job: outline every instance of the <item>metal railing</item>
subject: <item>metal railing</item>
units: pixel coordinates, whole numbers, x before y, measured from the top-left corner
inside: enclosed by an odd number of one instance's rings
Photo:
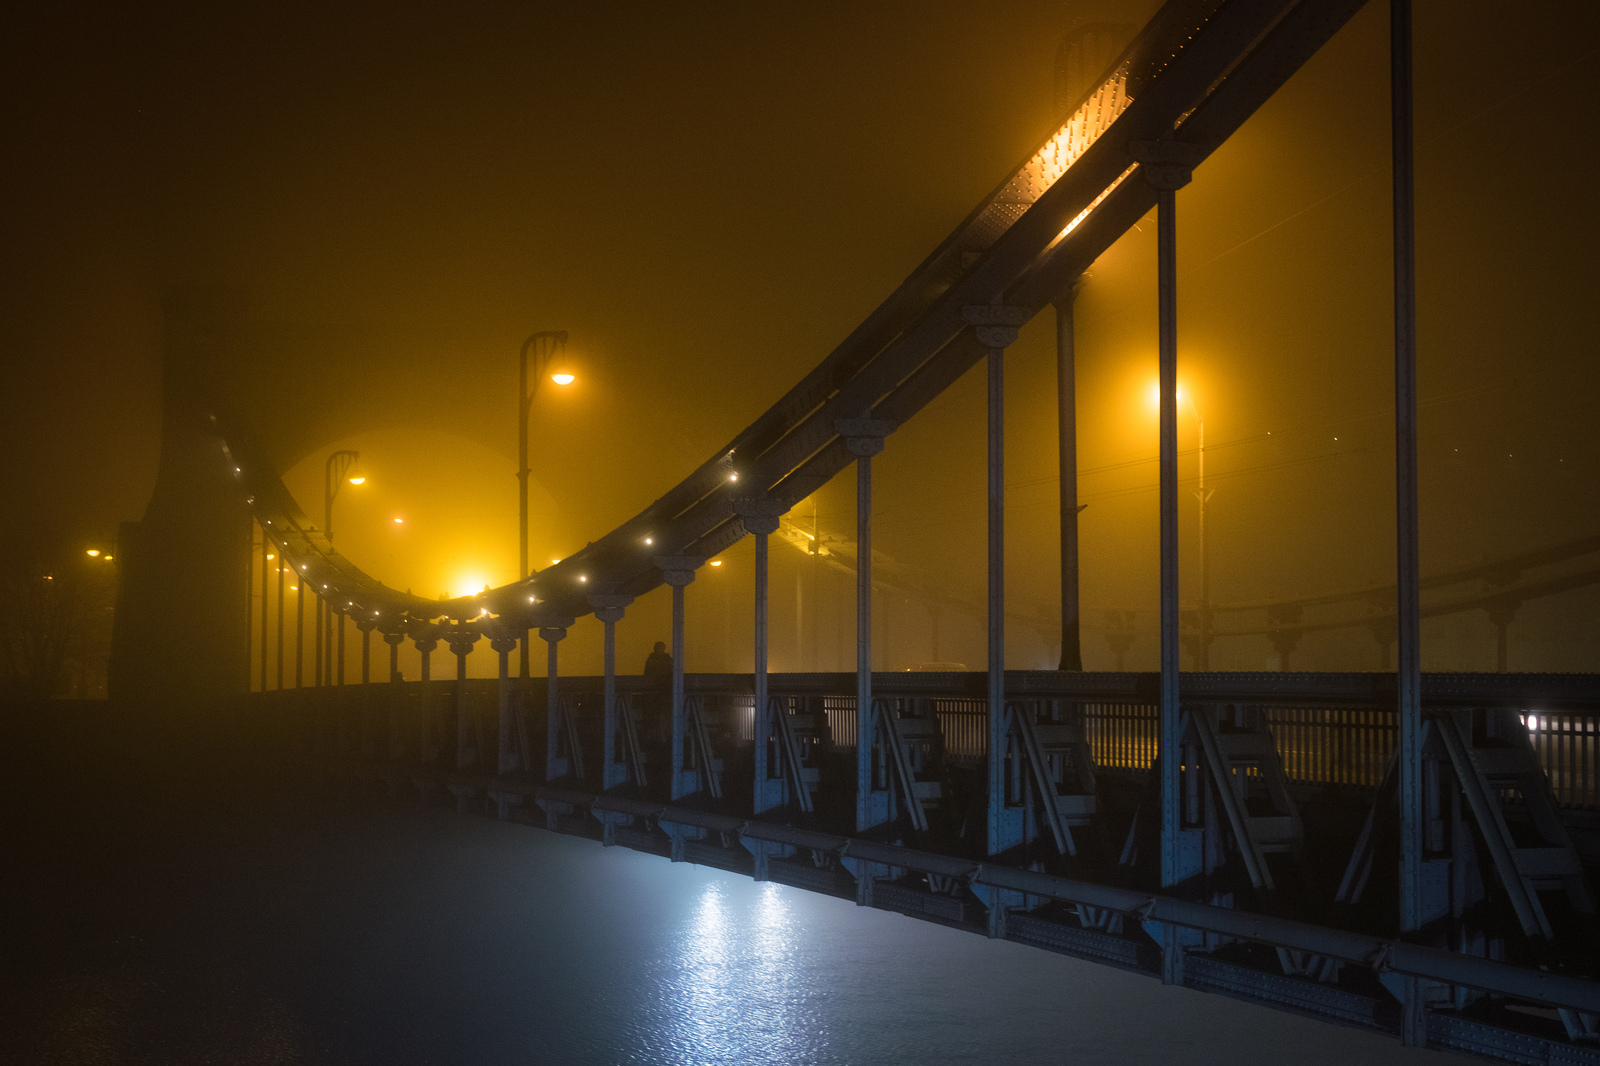
[[[1592,810],[1600,805],[1600,727],[1600,716],[1592,714],[1552,713],[1530,713],[1522,716],[1534,748],[1549,779],[1559,806]]]
[[[1266,694],[1206,693],[1196,703],[1245,703],[1261,709],[1290,780],[1306,784],[1374,788],[1380,785],[1398,741],[1395,711],[1389,706],[1350,702],[1321,703],[1296,698],[1297,693]],[[1527,711],[1521,716],[1560,806],[1577,809],[1600,808],[1600,706],[1582,706],[1555,712]],[[1075,700],[1065,695],[1025,692],[1019,698],[1025,701],[1060,701],[1062,711],[1083,726],[1097,764],[1103,768],[1138,772],[1149,770],[1155,757],[1159,730],[1156,704],[1139,700]],[[955,678],[879,674],[874,687],[881,696],[927,698],[939,720],[947,757],[971,764],[984,758],[987,746],[987,700],[974,693],[951,694],[971,686]],[[835,749],[854,750],[856,733],[855,697],[846,693],[854,675],[772,675],[773,695],[808,695],[827,717]],[[720,692],[723,708],[739,708],[734,734],[740,744],[748,744],[752,732],[749,696],[728,692],[737,675],[700,675],[689,678],[691,687]],[[1474,704],[1472,698],[1454,693],[1447,705],[1458,708]],[[1504,707],[1505,699],[1497,694],[1482,705]]]
[[[1370,788],[1380,785],[1398,740],[1395,711],[1357,707],[1268,707],[1265,717],[1289,780],[1308,783],[1346,785]]]
[[[1253,692],[1224,688],[1218,674],[1192,703],[1258,707],[1273,735],[1289,779],[1303,784],[1374,788],[1381,783],[1397,740],[1395,712],[1385,701],[1352,699],[1348,684],[1341,697],[1322,704],[1297,691]],[[1435,705],[1455,708],[1523,703],[1566,704],[1558,710],[1525,710],[1520,715],[1560,807],[1581,810],[1600,810],[1600,701],[1574,697],[1549,698],[1474,697],[1469,690],[1479,682],[1491,688],[1511,675],[1483,675],[1448,688]],[[1052,701],[1057,710],[1082,725],[1098,766],[1129,772],[1148,771],[1156,754],[1158,727],[1156,705],[1141,698],[1086,699],[1047,688],[1062,685],[1061,675],[1016,674],[1019,701]],[[923,699],[939,720],[946,756],[957,763],[979,764],[987,751],[987,704],[966,675],[887,674],[875,678],[875,690],[885,697]],[[825,715],[834,749],[853,752],[857,726],[852,674],[772,675],[774,697],[804,697],[804,705]],[[753,708],[748,675],[687,675],[688,692],[699,697],[707,715],[734,744],[747,747],[752,736]],[[333,700],[365,692],[376,699],[389,686],[382,684],[302,689],[303,696]],[[414,697],[451,700],[457,681],[439,680],[402,686]],[[1137,685],[1116,675],[1080,675],[1069,688],[1118,687],[1132,694]],[[565,693],[599,695],[601,678],[575,677],[560,680]],[[478,678],[467,682],[474,702],[493,706],[495,681]],[[619,692],[642,686],[638,678],[620,677]],[[1527,691],[1539,691],[1543,680],[1528,674]],[[542,705],[542,697],[531,696],[529,706]],[[1279,690],[1295,688],[1291,682],[1280,681]],[[542,689],[542,678],[525,683]]]

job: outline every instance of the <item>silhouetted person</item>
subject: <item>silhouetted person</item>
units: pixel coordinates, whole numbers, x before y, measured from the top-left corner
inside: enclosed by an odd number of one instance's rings
[[[656,641],[652,652],[648,656],[643,669],[643,676],[655,682],[656,687],[664,689],[670,686],[673,667],[673,658],[665,649],[665,642]]]
[[[671,736],[670,711],[670,690],[673,671],[673,657],[666,651],[665,642],[658,641],[644,663],[643,676],[650,685],[650,691],[643,703],[646,721],[646,731],[659,743],[669,742]]]

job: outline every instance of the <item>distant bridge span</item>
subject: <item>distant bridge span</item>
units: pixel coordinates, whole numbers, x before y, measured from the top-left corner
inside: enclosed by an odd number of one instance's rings
[[[253,706],[304,728],[328,763],[405,790],[684,860],[707,863],[1154,974],[1184,984],[1508,1062],[1600,1062],[1595,899],[1584,860],[1600,740],[1600,682],[1592,677],[1420,674],[1416,559],[1409,0],[1393,0],[1399,497],[1398,670],[1384,675],[1178,674],[1175,193],[1215,150],[1361,7],[1360,0],[1169,0],[1074,106],[1069,117],[843,343],[747,429],[637,516],[540,574],[478,595],[435,603],[382,586],[343,557],[302,512],[237,417],[169,363],[163,467],[150,516],[129,534],[113,681],[133,693],[212,669],[197,695],[243,687],[257,640],[266,688],[269,634],[276,631],[277,681]],[[1161,396],[1162,668],[1158,675],[1005,672],[1003,353],[1034,314],[1054,304],[1064,364],[1070,370],[1072,284],[1113,242],[1154,208],[1158,216]],[[988,671],[969,675],[874,675],[871,654],[871,462],[906,421],[980,361],[988,371]],[[852,464],[857,468],[857,672],[841,676],[767,673],[767,542],[787,510]],[[754,673],[736,677],[684,673],[685,590],[704,561],[749,534],[756,542]],[[674,673],[654,688],[615,675],[614,627],[635,598],[665,583],[673,588]],[[605,625],[605,676],[562,681],[557,649],[576,618],[591,612]],[[259,626],[238,577],[249,522],[315,599],[309,623],[302,590],[286,616],[285,567],[262,567]],[[203,367],[226,317],[178,309],[169,360]],[[1063,575],[1076,574],[1075,469],[1063,462]],[[515,677],[510,662],[534,629],[546,643],[547,677]],[[466,658],[482,638],[499,657],[499,681],[468,682]],[[217,625],[199,636],[162,631],[174,604]],[[361,685],[346,685],[346,620],[361,634]],[[400,681],[397,649],[410,639],[422,655],[424,681]],[[455,680],[432,680],[430,655],[443,644],[456,658]],[[1063,590],[1067,650],[1077,641],[1076,586]],[[389,647],[389,671],[373,661],[373,632]],[[292,685],[286,682],[286,625],[294,627]]]

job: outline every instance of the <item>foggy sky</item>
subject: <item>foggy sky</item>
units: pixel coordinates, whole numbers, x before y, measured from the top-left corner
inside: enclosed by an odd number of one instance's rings
[[[399,432],[473,465],[474,528],[514,524],[516,345],[534,329],[568,329],[588,368],[582,391],[540,405],[535,472],[547,494],[539,547],[565,555],[645,506],[755,417],[850,331],[1052,129],[1055,43],[1077,17],[1142,21],[1156,4],[1012,3],[454,5],[58,6],[6,13],[0,39],[6,153],[0,286],[0,490],[10,517],[99,537],[141,514],[156,472],[160,295],[174,283],[230,284],[248,291],[261,427],[281,471],[312,468],[340,441]],[[1206,164],[1179,197],[1180,373],[1206,423],[1213,600],[1230,603],[1335,591],[1392,581],[1392,444],[1386,9],[1372,4]],[[1417,108],[1424,573],[1543,546],[1600,529],[1592,307],[1596,290],[1594,174],[1600,14],[1587,3],[1417,3]],[[1078,297],[1081,500],[1085,606],[1150,608],[1156,591],[1154,227],[1147,220],[1096,263]],[[878,548],[959,585],[982,588],[982,384],[969,377],[895,435],[879,466]],[[1049,604],[1056,576],[1052,323],[1043,313],[1008,356],[1009,538],[1015,595]],[[1593,668],[1592,589],[1524,622],[1546,668]],[[362,543],[355,509],[347,553],[392,584],[444,591],[416,558]],[[854,485],[846,473],[815,500],[819,527],[850,528]],[[1435,665],[1467,667],[1480,632],[1434,627]],[[1372,668],[1359,635],[1321,651],[1327,665]],[[1184,512],[1185,596],[1192,596],[1193,507]],[[1260,650],[1239,650],[1234,666],[1260,668]],[[1179,439],[1192,450],[1196,425],[1185,412]],[[418,480],[416,500],[444,498]]]

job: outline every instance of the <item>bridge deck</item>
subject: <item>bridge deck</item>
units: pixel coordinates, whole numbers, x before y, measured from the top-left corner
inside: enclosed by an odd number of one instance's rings
[[[1186,956],[1179,983],[1344,1024],[1398,1034],[1400,1009],[1386,983],[1407,974],[1457,992],[1426,1012],[1427,1044],[1508,1061],[1600,1062],[1600,1050],[1572,1042],[1553,1019],[1562,1011],[1600,1012],[1600,988],[1578,968],[1537,969],[1516,949],[1495,957],[1414,943],[1364,909],[1337,906],[1332,894],[1395,742],[1393,707],[1384,675],[1186,675],[1187,706],[1246,705],[1264,709],[1299,798],[1306,829],[1303,853],[1268,857],[1282,883],[1278,894],[1254,896],[1235,879],[1212,880],[1211,895],[1162,890],[1147,866],[1125,861],[1146,796],[1156,728],[1152,675],[1014,673],[1007,679],[1018,700],[1069,708],[1085,723],[1101,778],[1098,807],[1078,855],[1064,857],[1040,845],[990,857],[969,827],[981,808],[985,707],[979,675],[878,674],[880,696],[930,701],[951,756],[945,772],[946,799],[921,832],[903,820],[863,837],[852,824],[854,675],[771,675],[771,693],[798,713],[815,706],[829,726],[813,757],[819,779],[811,812],[791,802],[753,818],[749,812],[753,679],[748,675],[688,675],[686,690],[704,703],[726,771],[723,799],[701,792],[674,800],[664,778],[605,788],[597,757],[557,779],[524,770],[498,772],[502,746],[528,737],[528,766],[543,766],[545,680],[403,682],[285,691],[251,696],[251,715],[294,727],[323,770],[405,795],[681,861],[699,863],[1159,977],[1163,975],[1161,930],[1182,928],[1198,938]],[[1600,837],[1593,823],[1600,679],[1577,676],[1429,675],[1425,689],[1430,714],[1448,715],[1496,705],[1519,709],[1556,784],[1565,822],[1592,863]],[[599,754],[604,678],[565,678],[559,682],[579,743]],[[616,698],[643,704],[660,692],[642,678],[615,678]],[[644,729],[644,766],[665,763],[663,740]]]

